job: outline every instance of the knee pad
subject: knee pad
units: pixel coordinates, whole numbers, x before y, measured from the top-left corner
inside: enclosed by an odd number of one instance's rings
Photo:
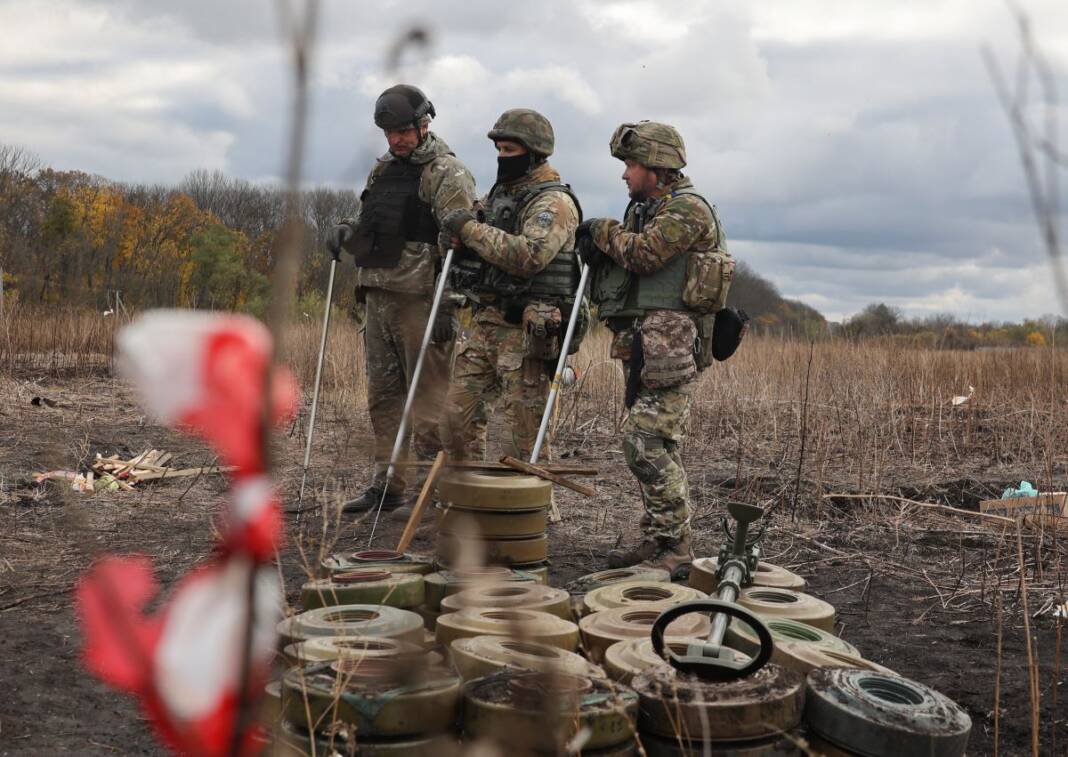
[[[623,442],[623,451],[628,467],[640,481],[647,482],[655,480],[663,474],[672,461],[666,449],[667,440],[661,437],[635,431],[625,434]]]

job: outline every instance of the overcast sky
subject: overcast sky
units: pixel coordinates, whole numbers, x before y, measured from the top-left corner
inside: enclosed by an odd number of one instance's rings
[[[619,122],[647,118],[676,124],[688,144],[690,177],[719,208],[733,251],[781,289],[837,320],[879,300],[915,315],[949,312],[971,320],[1014,319],[1058,311],[1006,119],[997,104],[979,52],[984,43],[1010,65],[1018,48],[1011,12],[998,0],[761,0],[746,2],[564,0],[540,2],[326,0],[316,49],[307,177],[309,184],[358,185],[385,141],[371,123],[373,99],[400,78],[423,87],[439,111],[433,128],[472,169],[482,192],[491,186],[496,160],[486,132],[502,109],[531,106],[551,118],[558,139],[554,163],[582,200],[587,215],[620,215],[626,200],[619,162],[610,157],[607,141]],[[217,169],[255,181],[272,181],[280,174],[289,95],[286,50],[280,42],[279,4],[268,0],[0,0],[0,142],[25,147],[56,168],[82,170],[125,182],[176,182],[196,168]],[[1068,5],[1062,0],[1022,0],[1063,92],[1068,97]],[[383,71],[387,49],[416,22],[433,33],[429,49],[409,51],[399,74]]]

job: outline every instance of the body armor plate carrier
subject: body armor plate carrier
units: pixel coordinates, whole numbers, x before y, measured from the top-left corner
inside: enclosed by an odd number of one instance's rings
[[[406,243],[413,242],[434,244],[437,240],[438,227],[429,204],[419,199],[418,192],[420,180],[425,165],[393,159],[375,178],[372,184],[361,196],[362,205],[357,229],[345,249],[354,254],[356,266],[378,268],[393,268],[397,266]]]
[[[541,302],[555,304],[565,311],[565,317],[574,301],[574,295],[579,279],[578,258],[574,250],[561,250],[544,269],[531,277],[521,277],[510,274],[469,252],[458,259],[453,266],[453,286],[479,304],[495,303],[504,312],[506,320],[517,323],[525,305],[531,302]],[[562,191],[569,195],[575,204],[581,222],[582,215],[581,205],[569,185],[558,182],[542,182],[531,186],[514,196],[504,194],[496,195],[491,191],[482,221],[509,234],[515,234],[517,225],[527,204],[544,191]]]

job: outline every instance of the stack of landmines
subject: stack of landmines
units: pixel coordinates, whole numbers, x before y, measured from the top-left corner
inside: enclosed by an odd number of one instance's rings
[[[676,603],[705,597],[716,589],[716,559],[696,560],[689,586],[671,584],[665,571],[649,569],[602,570],[558,590],[530,572],[499,566],[433,572],[431,560],[381,550],[331,557],[322,564],[330,577],[305,584],[301,598],[306,610],[280,624],[285,672],[268,688],[273,754],[450,755],[477,744],[492,748],[485,754],[685,755],[917,754],[961,755],[966,745],[971,723],[962,711],[941,695],[861,658],[854,647],[833,635],[834,608],[803,592],[804,579],[784,569],[761,562],[753,586],[743,590],[739,603],[760,614],[776,641],[772,662],[748,678],[729,683],[710,683],[677,672],[651,648],[650,629],[660,612]],[[678,654],[710,631],[709,617],[692,613],[668,627],[667,645]],[[759,643],[748,627],[734,623],[725,641],[740,656],[749,657]]]
[[[547,527],[549,510],[552,500],[552,483],[540,478],[501,471],[485,472],[465,471],[442,478],[437,488],[439,518],[436,543],[436,562],[443,567],[459,567],[473,565],[502,566],[535,573],[544,579],[548,568],[548,550]]]

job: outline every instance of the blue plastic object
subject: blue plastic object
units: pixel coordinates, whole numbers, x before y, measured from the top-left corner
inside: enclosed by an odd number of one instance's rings
[[[1021,481],[1018,488],[1010,487],[1004,490],[1000,499],[1007,499],[1023,497],[1036,497],[1039,493],[1029,481]]]

